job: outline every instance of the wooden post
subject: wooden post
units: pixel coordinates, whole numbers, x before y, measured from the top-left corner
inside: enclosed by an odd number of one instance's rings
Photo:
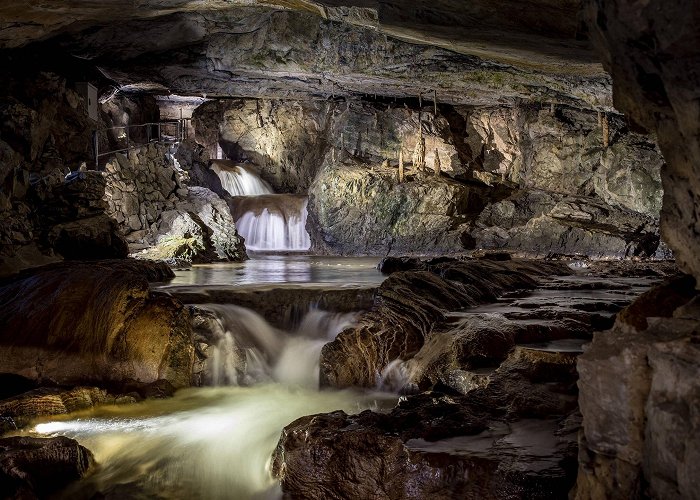
[[[434,171],[435,177],[440,177],[441,167],[441,165],[438,148],[435,149],[434,167]]]

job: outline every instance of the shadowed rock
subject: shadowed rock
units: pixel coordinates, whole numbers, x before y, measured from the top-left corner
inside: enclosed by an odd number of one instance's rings
[[[0,490],[5,498],[32,499],[44,498],[83,477],[94,463],[92,453],[72,439],[61,437],[46,439],[26,437],[12,437],[0,439]]]
[[[105,383],[132,379],[147,383],[163,378],[180,387],[189,385],[194,352],[189,316],[181,303],[165,295],[149,291],[148,280],[162,281],[173,276],[165,264],[125,260],[88,263],[61,263],[27,271],[4,281],[0,287],[0,303],[4,304],[0,314],[0,350],[4,371],[21,375],[34,380],[54,382],[60,384]]]

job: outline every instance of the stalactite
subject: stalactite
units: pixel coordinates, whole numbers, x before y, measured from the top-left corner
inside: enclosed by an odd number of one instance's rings
[[[438,150],[436,147],[435,151],[434,166],[434,171],[435,177],[440,177],[441,167],[441,163]]]
[[[609,124],[608,119],[606,114],[602,118],[602,132],[603,148],[607,149],[609,145]]]

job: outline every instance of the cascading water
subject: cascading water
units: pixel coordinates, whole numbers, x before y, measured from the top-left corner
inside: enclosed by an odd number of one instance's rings
[[[99,466],[93,473],[64,492],[62,498],[84,500],[103,495],[112,498],[212,499],[275,499],[281,497],[281,491],[269,471],[270,458],[283,427],[301,416],[338,410],[354,413],[367,409],[388,409],[396,403],[393,395],[352,391],[318,391],[318,361],[321,347],[354,321],[354,314],[335,314],[312,309],[290,333],[275,329],[253,311],[232,305],[209,304],[202,307],[216,315],[216,331],[210,337],[217,342],[208,351],[216,381],[238,383],[239,374],[251,387],[222,387],[180,390],[172,399],[145,401],[136,405],[106,406],[78,414],[62,416],[35,426],[31,433],[41,435],[62,435],[72,437],[92,451]]]
[[[235,199],[234,216],[239,233],[245,238],[247,249],[253,251],[308,251],[311,244],[309,235],[306,229],[308,197],[285,194],[275,194],[271,188],[250,165],[238,165],[232,162],[223,160],[214,160],[211,168],[219,177],[223,186]]]
[[[253,251],[305,251],[309,249],[311,244],[309,235],[306,229],[308,198],[304,196],[276,194],[237,198],[234,203],[234,216],[239,233],[245,238],[246,248]]]
[[[293,332],[283,332],[274,328],[255,312],[238,306],[227,304],[203,304],[201,308],[215,313],[219,319],[214,337],[217,342],[208,349],[211,353],[207,362],[209,378],[213,385],[247,385],[271,381],[317,389],[319,378],[319,357],[323,345],[332,340],[343,330],[351,325],[356,317],[353,313],[339,314],[311,309]]]
[[[274,193],[270,185],[259,176],[252,166],[244,164],[236,164],[232,162],[224,160],[212,160],[211,170],[217,174],[221,181],[223,188],[233,196],[254,196]]]

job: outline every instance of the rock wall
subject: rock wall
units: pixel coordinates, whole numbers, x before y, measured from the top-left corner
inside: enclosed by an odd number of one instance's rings
[[[521,103],[513,106],[471,108],[440,105],[436,108],[427,103],[418,111],[418,102],[345,102],[241,100],[208,102],[194,112],[197,142],[212,151],[219,149],[232,160],[254,162],[277,191],[306,192],[310,195],[308,228],[316,252],[348,254],[384,254],[392,249],[402,253],[433,254],[483,248],[502,248],[542,256],[554,253],[578,253],[596,257],[669,256],[667,248],[659,243],[658,213],[662,195],[660,176],[663,159],[652,138],[632,132],[622,116],[556,105],[546,106]],[[432,172],[436,156],[440,159],[441,177],[427,176],[415,168],[413,155],[422,134],[425,144],[425,166]],[[403,154],[406,183],[397,182],[399,152]]]
[[[470,223],[488,202],[488,188],[481,186],[469,186],[444,177],[426,179],[422,181],[397,183],[396,169],[378,166],[370,170],[366,165],[349,162],[327,166],[319,175],[310,189],[309,215],[311,220],[308,225],[315,251],[326,253],[383,255],[391,251],[406,253],[452,253],[474,248],[474,243],[469,233]]]
[[[0,274],[7,274],[21,268],[60,259],[46,243],[41,241],[48,230],[35,209],[35,195],[37,190],[47,192],[62,182],[66,173],[72,169],[76,170],[89,156],[91,144],[91,131],[95,125],[89,119],[78,94],[71,89],[66,79],[55,74],[42,72],[13,78],[4,78],[0,84],[0,109],[2,116],[0,123]]]
[[[652,0],[641,5],[629,0],[587,0],[583,2],[585,20],[602,61],[613,77],[615,105],[635,122],[656,133],[660,147],[667,161],[667,167],[662,172],[664,194],[661,227],[663,237],[674,251],[681,269],[700,278],[699,238],[700,202],[700,124],[698,108],[700,93],[700,76],[697,71],[700,54],[700,33],[694,28],[700,21],[700,9],[694,4]]]
[[[363,102],[252,100],[239,99],[230,101],[213,101],[198,107],[193,116],[197,142],[207,148],[211,157],[215,157],[218,145],[227,158],[238,161],[250,161],[261,167],[262,174],[277,192],[306,192],[328,158],[354,157],[362,161],[380,163],[387,159],[396,167],[400,149],[409,163],[419,134],[417,111],[401,105]],[[426,162],[432,166],[437,148],[445,172],[457,174],[463,172],[448,121],[444,117],[436,116],[427,110],[421,114],[426,145]]]
[[[700,349],[697,345],[698,319],[698,298],[693,278],[687,276],[670,281],[646,293],[620,314],[612,330],[596,334],[591,345],[579,359],[578,365],[581,409],[584,429],[579,458],[579,476],[575,499],[582,500],[604,498],[696,498],[699,490],[698,461],[700,454],[697,438],[700,427],[697,409],[700,405]]]
[[[510,108],[482,108],[474,110],[459,108],[465,118],[467,134],[465,140],[472,154],[468,162],[474,172],[482,171],[500,176],[524,188],[544,190],[573,195],[596,197],[608,205],[622,207],[658,218],[663,194],[660,178],[664,160],[653,138],[630,131],[624,116],[611,113],[600,113],[563,106],[523,105]],[[603,119],[608,123],[608,144],[604,144]]]
[[[141,148],[129,151],[127,155],[118,153],[108,161],[104,168],[106,183],[105,197],[109,207],[108,213],[119,223],[126,235],[136,232],[149,230],[162,212],[174,209],[177,202],[188,193],[183,184],[183,173],[176,170],[170,154],[170,146],[150,144]],[[139,235],[131,236],[132,240]]]
[[[176,263],[191,262],[210,262],[220,260],[244,260],[246,256],[243,239],[239,236],[227,201],[216,193],[205,187],[196,184],[209,182],[210,177],[202,177],[197,157],[191,152],[187,152],[190,145],[171,146],[151,144],[128,152],[128,156],[118,153],[105,165],[106,183],[105,197],[109,206],[109,214],[120,226],[131,246],[131,251],[140,258],[148,258]],[[189,162],[183,169],[176,156]],[[218,191],[223,192],[219,182]]]

